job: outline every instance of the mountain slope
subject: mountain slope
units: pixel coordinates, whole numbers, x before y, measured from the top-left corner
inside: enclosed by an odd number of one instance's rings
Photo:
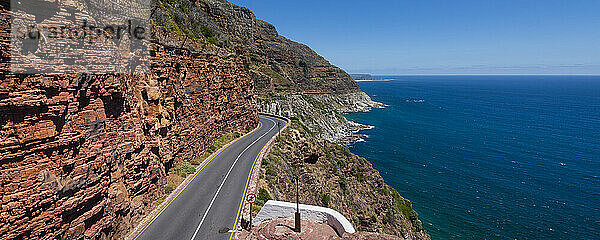
[[[290,40],[278,34],[274,26],[264,21],[257,19],[253,13],[247,9],[222,0],[198,0],[194,1],[180,0],[160,0],[159,4],[163,12],[156,15],[156,22],[164,27],[169,27],[171,21],[176,27],[174,31],[190,37],[207,38],[211,42],[232,52],[245,57],[246,61],[246,67],[250,70],[251,76],[255,83],[258,94],[277,93],[351,93],[361,91],[355,81],[344,71],[330,63],[307,46]]]

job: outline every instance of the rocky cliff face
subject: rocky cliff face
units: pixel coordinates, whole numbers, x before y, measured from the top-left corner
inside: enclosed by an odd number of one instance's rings
[[[201,10],[203,18],[196,18],[199,24],[214,27],[214,31],[219,39],[223,39],[224,45],[234,49],[237,53],[246,57],[246,62],[259,94],[276,93],[297,93],[301,92],[322,93],[343,93],[356,92],[360,90],[357,84],[349,75],[320,56],[307,46],[290,40],[278,34],[274,26],[262,20],[258,20],[250,10],[235,5],[223,0],[196,0],[195,4]]]
[[[356,93],[336,94],[293,94],[264,96],[258,99],[260,111],[296,119],[306,126],[315,134],[320,137],[336,143],[345,143],[352,141],[355,131],[361,129],[364,125],[349,121],[341,113],[368,111],[372,108],[383,107],[383,104],[372,101],[369,96],[362,92],[354,92]]]
[[[280,36],[272,25],[263,21],[257,20],[257,31],[255,32],[254,43],[251,49],[251,60],[253,64],[251,73],[257,84],[257,87],[261,93],[280,93],[284,92],[301,93],[321,93],[334,94],[360,92],[360,90],[355,81],[344,71],[330,63],[307,46],[290,40]]]
[[[218,137],[227,132],[256,126],[258,117],[253,96],[253,84],[240,57],[223,54],[217,51],[204,53],[172,47],[165,39],[151,43],[150,71],[142,74],[88,74],[84,72],[69,74],[11,74],[6,59],[10,57],[9,51],[10,12],[4,4],[0,14],[0,29],[2,65],[0,79],[0,234],[3,239],[19,239],[54,238],[61,239],[118,238],[126,234],[151,208],[166,180],[166,174],[178,161],[199,156]],[[53,20],[59,20],[65,15],[56,15]],[[200,46],[196,41],[187,45]]]

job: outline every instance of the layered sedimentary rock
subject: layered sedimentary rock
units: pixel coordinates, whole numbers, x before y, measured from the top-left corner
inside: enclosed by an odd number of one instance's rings
[[[181,32],[182,37],[177,41],[184,42],[188,39],[197,39],[205,43],[201,48],[212,51],[226,50],[241,56],[252,80],[255,84],[261,111],[292,117],[297,117],[317,134],[324,138],[338,142],[347,141],[351,136],[354,125],[346,120],[340,113],[356,111],[366,111],[379,105],[362,92],[355,81],[341,69],[331,64],[307,46],[290,40],[278,34],[274,26],[264,21],[257,19],[251,11],[223,0],[197,0],[191,1],[177,0],[159,1],[159,8],[164,10],[156,15],[157,23],[163,31]],[[307,102],[307,98],[315,101]]]
[[[340,114],[344,112],[363,111],[380,106],[363,93],[353,79],[341,69],[331,64],[307,46],[290,40],[279,35],[275,27],[267,22],[257,19],[251,11],[223,0],[197,0],[191,1],[175,0],[159,1],[160,7],[166,9],[165,14],[158,14],[158,24],[167,31],[182,32],[185,39],[200,39],[206,43],[203,49],[209,49],[216,45],[242,56],[247,70],[255,85],[261,111],[292,117],[298,117],[306,125],[322,137],[338,142],[345,142],[352,134],[353,124],[349,122]],[[308,103],[306,99],[315,100]]]
[[[197,4],[207,16],[202,22],[208,26],[215,26],[222,38],[227,40],[235,51],[244,56],[252,79],[255,83],[259,100],[259,107],[261,111],[288,117],[296,117],[317,134],[322,137],[337,142],[346,142],[351,136],[355,124],[347,121],[340,113],[348,112],[367,111],[372,108],[383,106],[371,100],[369,96],[362,92],[355,81],[343,70],[333,65],[306,45],[292,41],[278,34],[274,26],[264,21],[257,19],[252,12],[245,8],[234,5],[225,1],[215,0],[198,0]]]
[[[258,117],[253,96],[253,85],[243,65],[243,59],[237,56],[193,51],[157,41],[150,43],[149,72],[133,74],[91,74],[84,72],[69,74],[12,74],[8,70],[9,50],[10,13],[4,4],[0,13],[2,24],[0,28],[2,62],[0,80],[0,225],[1,239],[25,239],[48,238],[68,239],[93,238],[118,238],[126,233],[153,208],[153,204],[166,180],[166,174],[178,161],[198,156],[219,136],[227,132],[256,126]]]

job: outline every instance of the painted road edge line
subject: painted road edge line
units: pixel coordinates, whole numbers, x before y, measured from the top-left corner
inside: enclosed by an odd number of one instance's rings
[[[257,161],[262,154],[267,154],[263,152],[265,151],[265,149],[270,145],[268,141],[259,152],[255,158],[251,169],[248,175],[245,186],[243,194],[241,197],[241,199],[236,216],[231,233],[229,240],[230,240],[235,236],[236,232],[237,223],[239,222],[240,213],[242,209],[243,205],[243,202],[246,195],[247,191],[252,175],[253,174],[255,170],[255,166]],[[277,124],[277,120],[282,120],[275,117],[269,117],[271,116],[265,118],[272,120],[271,121],[275,120],[275,124]],[[290,121],[286,121],[286,125],[284,125],[284,128],[280,130],[282,131],[286,128]],[[278,137],[278,133],[272,137],[270,141],[277,137]]]

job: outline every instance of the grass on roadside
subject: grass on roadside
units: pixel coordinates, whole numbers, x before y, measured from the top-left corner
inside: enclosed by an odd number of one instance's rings
[[[224,135],[217,139],[215,141],[211,146],[209,146],[205,153],[200,157],[192,160],[189,162],[193,165],[196,166],[200,165],[203,161],[219,149],[221,148],[232,141],[242,136],[242,133],[236,132],[232,132],[234,133],[229,133]]]

